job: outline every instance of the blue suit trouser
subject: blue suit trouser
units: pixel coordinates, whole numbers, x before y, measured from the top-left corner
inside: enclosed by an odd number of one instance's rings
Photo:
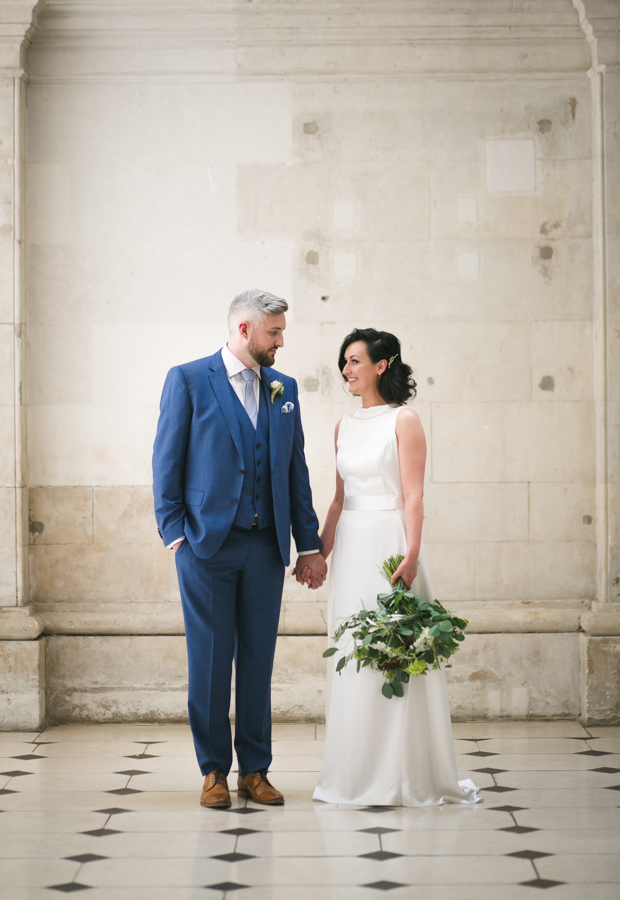
[[[188,705],[190,724],[201,772],[205,775],[218,767],[228,774],[232,764],[231,730],[229,717],[233,658],[235,662],[235,749],[241,775],[269,768],[271,761],[271,680],[284,577],[284,566],[273,526],[261,529],[254,525],[251,529],[232,528],[219,551],[208,560],[196,556],[186,538],[175,555],[185,622],[189,669]]]

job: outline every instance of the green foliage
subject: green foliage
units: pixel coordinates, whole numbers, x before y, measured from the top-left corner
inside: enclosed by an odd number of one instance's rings
[[[467,620],[451,615],[436,599],[431,603],[420,599],[408,590],[400,577],[389,594],[381,593],[377,595],[377,609],[364,609],[340,623],[333,637],[337,644],[347,631],[353,639],[354,649],[339,659],[335,670],[340,673],[351,660],[356,660],[357,671],[369,665],[383,676],[382,694],[388,699],[404,696],[404,685],[413,677],[426,674],[429,669],[438,669],[440,664],[460,649],[460,644],[465,638],[463,631],[468,624]],[[402,560],[403,556],[393,556],[384,561],[381,571],[389,584]],[[331,646],[322,656],[330,657],[340,650]]]

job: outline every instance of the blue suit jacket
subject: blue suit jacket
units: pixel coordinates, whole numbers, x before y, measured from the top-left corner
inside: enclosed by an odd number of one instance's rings
[[[234,397],[220,351],[212,356],[172,368],[168,373],[163,390],[153,456],[153,484],[157,524],[165,546],[184,534],[198,557],[211,558],[222,545],[233,523],[242,489],[244,462],[240,427],[234,405]],[[277,378],[284,384],[284,392],[270,403],[268,398],[270,455],[273,502],[278,543],[284,563],[289,564],[291,525],[298,552],[322,548],[318,535],[318,520],[314,511],[305,456],[296,380],[270,368],[261,368],[261,402],[265,402],[267,384]],[[283,404],[289,401],[295,406],[288,415],[281,412]]]

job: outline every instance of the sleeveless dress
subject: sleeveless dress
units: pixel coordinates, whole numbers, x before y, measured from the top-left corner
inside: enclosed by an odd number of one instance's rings
[[[479,802],[478,789],[471,780],[458,781],[445,676],[443,668],[410,678],[402,698],[387,699],[381,694],[383,676],[367,667],[357,672],[353,661],[338,675],[334,670],[341,653],[329,659],[331,690],[329,694],[325,751],[314,799],[336,804],[425,807],[450,802],[465,804]],[[341,420],[338,439],[337,467],[345,486],[345,502],[337,528],[331,568],[328,610],[328,633],[331,638],[339,621],[362,608],[376,608],[376,595],[390,590],[378,569],[386,557],[406,552],[404,505],[395,426],[400,407],[385,405],[359,410]],[[424,546],[420,548],[418,571],[411,590],[422,599],[434,600]],[[351,649],[349,633],[340,640]]]

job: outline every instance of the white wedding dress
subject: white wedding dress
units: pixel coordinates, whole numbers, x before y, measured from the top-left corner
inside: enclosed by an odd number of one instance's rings
[[[357,673],[354,660],[339,675],[333,671],[341,653],[329,659],[331,672],[325,752],[314,799],[336,804],[424,807],[449,802],[467,804],[479,802],[478,789],[471,780],[458,781],[445,676],[443,668],[410,678],[402,698],[386,699],[381,692],[383,677],[368,666]],[[389,587],[378,569],[387,556],[406,553],[403,496],[395,428],[400,407],[387,405],[360,409],[341,420],[338,439],[337,467],[345,486],[345,501],[337,529],[331,568],[327,631],[331,638],[339,621],[362,608],[376,608],[376,594],[389,592]],[[420,549],[418,571],[411,590],[421,599],[434,600],[423,544]],[[349,632],[339,642],[353,649]]]

